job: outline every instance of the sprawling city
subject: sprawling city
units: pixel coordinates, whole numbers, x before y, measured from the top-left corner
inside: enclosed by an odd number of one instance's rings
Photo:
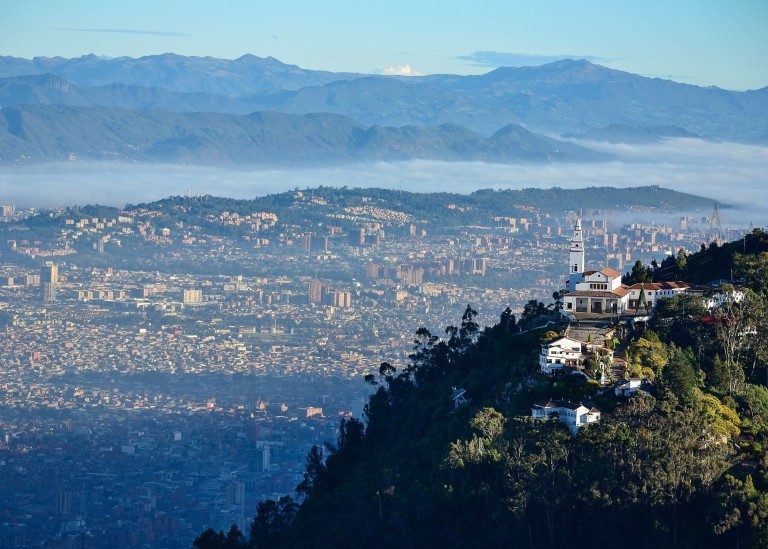
[[[633,214],[636,219],[670,219],[668,224],[635,221],[621,224],[633,211],[566,210],[554,216],[537,209],[509,204],[478,216],[476,225],[453,225],[451,214],[470,207],[460,197],[444,206],[448,217],[420,218],[410,210],[393,210],[379,191],[351,190],[340,206],[324,195],[340,192],[320,189],[285,193],[274,210],[244,211],[250,204],[224,201],[190,223],[191,210],[214,197],[179,197],[160,203],[118,210],[92,207],[39,211],[2,206],[2,263],[0,267],[0,310],[3,335],[0,432],[3,544],[37,545],[54,540],[132,546],[151,544],[185,547],[205,526],[224,531],[233,523],[246,532],[258,501],[291,493],[303,477],[305,456],[312,445],[335,441],[341,418],[360,417],[371,388],[363,379],[385,361],[401,368],[408,363],[416,329],[424,326],[436,333],[457,322],[468,303],[478,311],[482,325],[493,325],[507,306],[518,315],[529,300],[552,301],[552,294],[565,288],[571,232],[577,219],[582,223],[589,263],[628,271],[637,259],[649,265],[686,250],[691,253],[713,237],[739,238],[744,229],[723,229],[716,203],[705,213],[662,211],[651,206]]]
[[[768,3],[658,2],[323,2],[41,1],[5,3],[0,23],[0,549],[349,549],[448,548],[608,549],[768,547],[768,40]]]

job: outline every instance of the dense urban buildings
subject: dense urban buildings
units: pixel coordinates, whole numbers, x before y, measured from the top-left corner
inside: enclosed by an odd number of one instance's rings
[[[0,276],[0,329],[4,343],[0,352],[0,477],[6,489],[0,494],[0,512],[4,518],[0,546],[13,545],[186,547],[203,528],[227,529],[233,523],[246,531],[258,500],[291,492],[302,477],[308,447],[335,439],[340,418],[360,415],[371,386],[362,381],[386,360],[399,370],[408,363],[415,331],[423,325],[437,334],[459,321],[467,303],[479,311],[480,325],[494,325],[507,306],[518,314],[529,300],[551,301],[552,293],[565,288],[569,258],[579,276],[590,270],[619,277],[636,259],[648,264],[684,250],[694,251],[709,238],[710,221],[682,213],[653,223],[620,222],[608,211],[547,213],[526,208],[517,216],[497,215],[468,224],[429,224],[412,213],[375,205],[372,199],[338,210],[319,195],[296,191],[291,197],[289,224],[278,211],[193,211],[194,201],[169,202],[165,210],[139,206],[103,215],[72,210],[37,217],[37,213],[3,206]],[[303,224],[295,211],[321,216]],[[451,216],[461,212],[461,204],[445,209]]]

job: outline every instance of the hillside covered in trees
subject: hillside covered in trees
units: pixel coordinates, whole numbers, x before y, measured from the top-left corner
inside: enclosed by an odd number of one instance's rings
[[[581,376],[541,376],[536,359],[541,344],[562,330],[553,306],[531,301],[518,319],[506,309],[496,325],[482,329],[475,321],[476,313],[469,305],[458,326],[449,326],[440,338],[422,327],[416,331],[413,352],[408,364],[386,364],[365,378],[375,387],[362,419],[342,420],[338,440],[308,453],[305,477],[294,495],[260,503],[249,532],[204,532],[193,542],[195,547],[750,547],[768,545],[768,256],[764,232],[757,230],[745,242],[710,247],[676,262],[681,272],[691,277],[715,261],[733,266],[733,278],[743,279],[743,286],[724,285],[711,297],[715,304],[707,309],[701,296],[683,294],[659,302],[649,323],[610,343],[626,356],[625,376],[643,376],[653,387],[630,398],[616,397],[613,389]],[[532,420],[531,405],[550,398],[583,402],[602,411],[601,421],[582,427],[575,437],[561,422]],[[453,398],[463,389],[466,402]]]
[[[768,282],[764,253],[768,252],[768,233],[758,228],[748,233],[741,239],[719,245],[714,241],[708,246],[703,245],[698,252],[690,255],[683,250],[679,251],[677,256],[669,256],[659,264],[651,264],[648,269],[648,281],[652,278],[654,282],[681,280],[699,284],[720,280],[744,279],[751,288],[756,291]]]

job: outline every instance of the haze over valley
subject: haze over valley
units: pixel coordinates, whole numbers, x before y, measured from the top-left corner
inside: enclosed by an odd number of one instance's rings
[[[620,187],[658,185],[710,197],[734,208],[733,223],[742,226],[761,223],[768,166],[765,138],[768,133],[768,89],[733,92],[628,74],[583,61],[560,61],[537,67],[501,69],[477,76],[390,77],[302,69],[276,60],[247,56],[234,60],[162,55],[139,58],[0,58],[0,190],[6,200],[33,207],[51,207],[92,202],[116,206],[188,193],[243,198],[314,186],[382,187],[424,192],[443,190],[465,194],[481,188]],[[635,108],[625,109],[629,96]],[[283,111],[259,114],[258,109]]]
[[[466,194],[485,188],[501,189],[542,188],[556,187],[575,189],[591,186],[620,188],[657,185],[710,198],[730,207],[722,213],[727,222],[735,226],[761,225],[767,222],[768,198],[764,190],[768,184],[768,154],[762,146],[707,142],[695,139],[674,139],[651,145],[619,145],[589,142],[590,146],[617,159],[608,162],[571,164],[494,164],[478,162],[447,162],[420,160],[393,162],[372,162],[323,168],[264,168],[260,169],[162,164],[126,164],[118,162],[72,162],[10,167],[0,167],[0,192],[6,201],[24,207],[48,208],[93,203],[121,207],[128,203],[158,200],[167,196],[187,194],[250,198],[297,188],[309,188],[319,186],[399,189],[417,192],[451,192]]]

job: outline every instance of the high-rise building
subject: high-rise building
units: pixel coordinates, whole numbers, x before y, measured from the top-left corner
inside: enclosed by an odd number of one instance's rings
[[[333,306],[347,308],[351,307],[351,292],[347,291],[336,291],[332,294]]]
[[[318,240],[318,244],[316,248],[318,251],[327,252],[329,251],[329,237],[327,236],[323,236],[316,239]],[[313,247],[314,245],[314,239],[313,241]]]
[[[43,301],[55,301],[58,283],[58,268],[53,262],[46,262],[40,269],[40,275],[41,297]]]
[[[472,258],[470,262],[470,272],[473,274],[477,274],[483,276],[485,276],[487,268],[487,258]]]
[[[302,235],[302,247],[305,252],[328,252],[329,246],[329,238],[326,236],[319,236],[313,233],[310,233]]]
[[[371,262],[366,263],[365,267],[366,277],[375,279],[379,278],[380,274],[381,266],[375,262],[369,261]]]
[[[196,289],[184,289],[182,293],[182,302],[185,304],[200,303],[203,301],[202,296],[202,290]]]
[[[303,251],[307,252],[311,252],[312,250],[312,240],[313,238],[311,234],[305,234],[301,236],[302,240],[302,245]]]
[[[260,441],[257,444],[257,450],[259,450],[256,455],[256,469],[261,472],[265,472],[270,470],[271,464],[271,447],[266,442]]]
[[[402,280],[405,284],[410,285],[420,285],[423,283],[423,279],[424,269],[420,268],[412,269],[414,268],[403,269],[405,268],[399,268],[397,273],[397,277]]]
[[[358,229],[351,230],[349,234],[350,245],[355,246],[363,246],[366,242],[366,232],[364,228],[356,228]]]
[[[308,304],[321,304],[323,295],[323,284],[318,280],[309,280],[308,289]]]
[[[40,283],[58,283],[58,267],[54,263],[50,262],[46,262],[40,269]]]

